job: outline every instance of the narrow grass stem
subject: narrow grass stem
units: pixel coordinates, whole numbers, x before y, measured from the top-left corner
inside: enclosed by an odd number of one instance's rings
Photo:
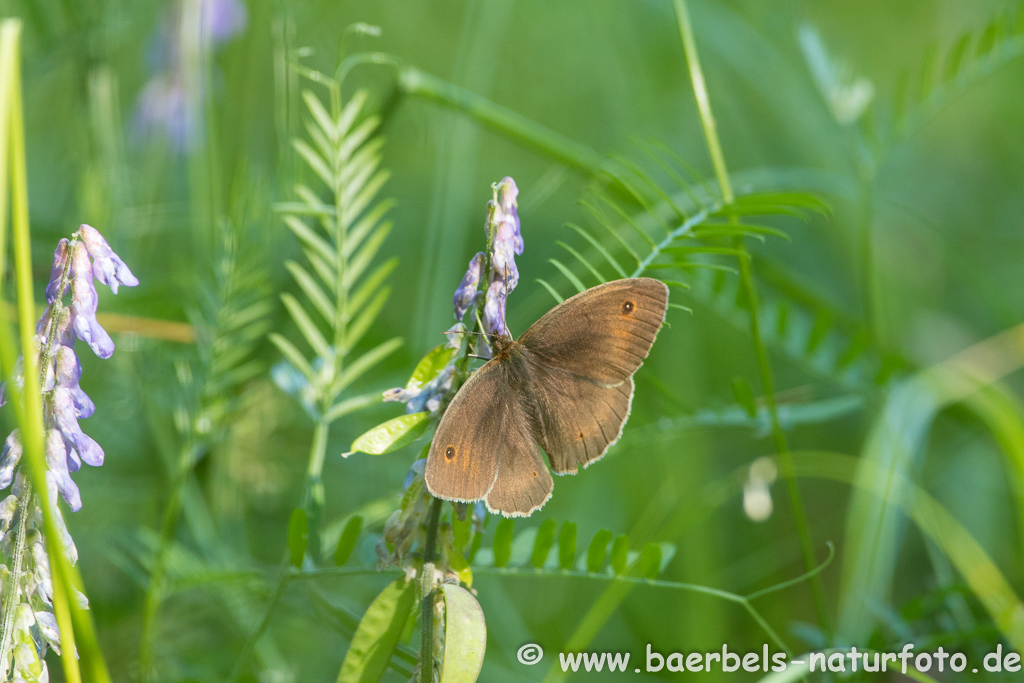
[[[759,316],[759,302],[751,264],[751,258],[742,236],[734,238],[734,246],[738,254],[741,286],[749,311],[749,326],[760,373],[773,438],[779,457],[781,467],[789,492],[791,506],[807,571],[812,571],[816,564],[813,543],[786,436],[780,424],[774,388],[774,380],[770,357],[761,335]],[[712,111],[708,92],[701,67],[691,20],[688,11],[686,0],[674,0],[679,27],[699,114],[709,153],[726,207],[732,205],[735,199]],[[820,578],[815,573],[809,577],[819,624],[827,635],[830,631],[828,613]]]

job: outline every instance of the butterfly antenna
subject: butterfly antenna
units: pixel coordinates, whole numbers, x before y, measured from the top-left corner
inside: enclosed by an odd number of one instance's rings
[[[448,330],[450,331],[441,332],[442,335],[453,334],[479,335],[483,336],[486,333],[479,331],[457,330]]]

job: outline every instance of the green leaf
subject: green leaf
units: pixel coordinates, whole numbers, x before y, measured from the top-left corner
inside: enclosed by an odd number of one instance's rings
[[[542,568],[545,564],[551,548],[554,543],[557,524],[554,519],[547,519],[541,525],[535,538],[532,559],[532,565],[536,568]]]
[[[961,65],[969,47],[972,36],[969,32],[961,35],[949,52],[947,56],[943,77],[946,81],[951,80],[956,77],[960,70]]]
[[[569,268],[556,259],[552,258],[548,261],[555,266],[570,282],[577,290],[579,292],[583,292],[586,288],[584,284],[579,279]]]
[[[286,293],[281,295],[281,299],[303,336],[317,355],[325,359],[330,359],[332,355],[329,345],[319,329],[302,306],[291,294]]]
[[[602,245],[588,231],[575,224],[571,223],[567,226],[574,230],[590,243],[605,259],[623,279],[627,276],[626,272],[622,267],[614,258],[606,248]]]
[[[330,115],[324,107],[320,100],[315,94],[308,90],[302,90],[302,97],[320,129],[322,129],[329,139],[336,144],[339,137],[335,124]]]
[[[348,264],[348,268],[343,276],[343,281],[347,287],[352,287],[362,274],[376,255],[392,228],[392,223],[386,221],[375,229]]]
[[[338,378],[332,389],[335,393],[339,393],[375,365],[400,347],[402,343],[401,338],[394,338],[370,350],[348,365]]]
[[[399,449],[413,442],[425,432],[428,425],[429,412],[418,412],[394,418],[371,429],[360,436],[352,443],[350,452],[361,452],[373,455],[377,455],[389,453]]]
[[[459,578],[462,583],[471,588],[473,583],[473,575],[469,563],[458,549],[452,548],[449,552],[449,562],[452,569]]]
[[[740,404],[751,418],[757,417],[757,410],[752,390],[748,382],[741,376],[737,376],[733,378],[732,389],[733,395],[739,405]]]
[[[334,180],[333,173],[329,164],[307,143],[301,139],[297,139],[292,142],[294,148],[307,163],[328,188],[334,190]]]
[[[362,517],[357,515],[350,518],[343,529],[334,554],[334,561],[336,566],[340,566],[344,565],[351,555],[360,534],[362,527]]]
[[[378,403],[382,402],[382,394],[376,391],[365,394],[344,400],[334,405],[325,413],[324,418],[327,422],[331,422],[345,415]]]
[[[387,211],[394,206],[395,201],[391,199],[385,199],[380,202],[370,211],[363,216],[348,232],[346,242],[342,251],[343,256],[347,258],[354,253],[363,239],[378,223]]]
[[[629,541],[627,536],[621,534],[616,536],[612,544],[611,561],[612,568],[615,574],[620,575],[624,573],[627,567],[629,548]]]
[[[426,384],[435,378],[454,356],[457,350],[442,344],[432,349],[420,360],[407,383],[406,388],[409,389]]]
[[[313,369],[305,358],[292,343],[282,336],[276,333],[269,334],[270,340],[278,349],[291,363],[295,368],[301,372],[310,383],[314,383],[315,377]]]
[[[379,116],[371,116],[366,119],[347,135],[340,146],[339,151],[339,159],[343,161],[347,161],[359,146],[365,142],[378,126],[380,122]]]
[[[297,508],[292,511],[289,521],[288,530],[288,536],[289,558],[292,565],[297,568],[301,567],[307,544],[308,538],[308,525],[307,516],[305,510],[301,508]]]
[[[346,330],[345,337],[341,348],[343,355],[354,348],[366,333],[381,311],[391,292],[391,288],[386,286],[378,289],[376,296],[360,313]]]
[[[536,279],[535,281],[540,284],[550,293],[557,303],[562,303],[564,299],[549,283],[544,280],[540,279]]]
[[[403,577],[391,583],[374,599],[363,616],[354,634],[337,679],[337,683],[377,683],[382,677],[407,621],[416,597],[415,582],[406,583]]]
[[[499,523],[494,535],[493,547],[494,565],[497,567],[503,567],[507,565],[511,555],[513,536],[514,538],[515,523],[513,518],[503,518]]]
[[[328,323],[333,324],[335,315],[333,304],[313,277],[299,264],[293,261],[286,261],[285,265],[309,300]]]
[[[356,92],[342,110],[337,122],[336,127],[339,139],[348,135],[349,130],[361,110],[367,99],[368,93],[365,89]]]
[[[567,570],[572,568],[575,561],[576,553],[576,545],[577,527],[574,522],[567,521],[563,523],[559,536],[559,563],[561,568]]]
[[[478,602],[470,592],[458,585],[450,584],[442,584],[441,589],[445,603],[445,651],[439,683],[475,683],[479,676],[484,659],[487,631],[483,612]]]
[[[657,578],[660,571],[662,556],[662,549],[660,545],[656,543],[648,543],[643,548],[638,563],[638,567],[641,575],[649,579]]]
[[[612,534],[610,530],[602,529],[595,534],[589,546],[587,556],[587,571],[594,573],[599,572],[602,568],[606,559],[609,543],[612,539]]]
[[[352,295],[349,302],[349,310],[359,310],[372,294],[378,290],[383,282],[398,264],[398,257],[392,257],[379,266],[372,274],[367,277],[359,287]]]
[[[453,547],[461,553],[471,536],[472,526],[472,516],[469,510],[464,510],[463,518],[460,520],[454,509],[461,505],[465,508],[465,505],[456,503],[453,506],[452,522],[453,538]]]

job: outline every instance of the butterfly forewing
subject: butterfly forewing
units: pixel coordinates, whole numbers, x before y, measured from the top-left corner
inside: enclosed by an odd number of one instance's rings
[[[659,281],[648,277],[614,281],[589,289],[568,299],[547,313],[520,338],[519,342],[537,358],[548,365],[606,385],[614,385],[625,381],[637,370],[648,353],[664,320],[668,301],[668,287]]]

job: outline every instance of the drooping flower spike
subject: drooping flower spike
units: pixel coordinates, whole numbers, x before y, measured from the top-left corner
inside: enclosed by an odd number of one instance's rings
[[[59,635],[52,609],[53,586],[42,531],[42,500],[50,502],[62,550],[72,564],[77,561],[77,551],[56,501],[62,497],[73,512],[82,508],[81,492],[71,476],[84,463],[94,466],[103,465],[104,452],[97,442],[83,432],[78,421],[92,415],[96,406],[80,387],[82,367],[74,351],[76,339],[84,341],[100,358],[108,358],[114,351],[113,341],[96,319],[99,299],[94,280],[109,286],[116,295],[119,286],[137,286],[139,281],[96,229],[83,224],[70,240],[62,239],[56,248],[46,293],[48,305],[37,323],[32,347],[24,351],[36,354],[42,373],[43,424],[45,437],[46,492],[32,491],[21,464],[23,447],[17,429],[7,437],[0,455],[0,490],[12,486],[12,494],[0,503],[0,549],[5,557],[24,557],[20,577],[14,577],[14,591],[5,591],[4,618],[13,621],[17,646],[0,654],[0,673],[11,674],[15,680],[46,680],[45,653],[48,646],[59,652]],[[10,527],[19,509],[27,516],[21,533],[14,534]],[[19,359],[13,379],[16,386],[22,386],[23,363]],[[0,577],[12,571],[0,564]],[[70,289],[70,306],[64,303]],[[0,406],[4,390],[0,386]],[[84,606],[84,596],[78,595]]]

